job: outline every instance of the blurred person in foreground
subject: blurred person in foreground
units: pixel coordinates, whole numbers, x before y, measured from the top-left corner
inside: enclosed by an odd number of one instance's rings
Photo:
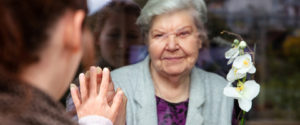
[[[75,72],[81,58],[83,49],[82,46],[82,23],[85,17],[86,11],[86,0],[28,0],[24,1],[14,0],[0,0],[0,24],[2,28],[0,30],[0,94],[0,118],[1,124],[10,125],[24,124],[55,125],[68,125],[77,124],[70,120],[63,108],[58,101],[69,86],[69,84]],[[110,80],[109,70],[106,67],[102,72],[102,68],[90,67],[90,77],[85,77],[82,73],[80,76],[80,95],[76,86],[72,85],[71,89],[72,95],[79,117],[79,124],[90,125],[88,124],[111,125],[114,123],[119,123],[119,112],[126,104],[122,90],[114,91],[109,90],[114,96],[109,98],[108,93],[108,86],[113,83]],[[112,104],[108,104],[109,100],[113,100]]]
[[[139,25],[144,36],[148,47],[149,56],[145,58],[142,62],[117,69],[112,72],[112,79],[114,83],[114,87],[121,87],[128,99],[126,121],[128,125],[195,125],[230,125],[233,106],[233,99],[228,98],[223,95],[223,88],[227,85],[227,81],[222,76],[199,69],[195,65],[200,50],[207,37],[204,25],[206,18],[206,6],[203,0],[149,0],[141,11],[141,14],[137,20],[137,24]]]

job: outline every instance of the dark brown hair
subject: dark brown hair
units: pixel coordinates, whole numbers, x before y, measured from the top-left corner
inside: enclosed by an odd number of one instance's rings
[[[39,60],[38,56],[38,52],[47,44],[46,41],[48,38],[47,30],[51,27],[66,10],[77,10],[81,9],[86,11],[86,0],[0,0],[0,61],[0,75],[4,75],[8,76],[17,75],[24,67],[28,65],[36,62]]]
[[[100,10],[99,10],[94,14],[92,15],[87,17],[85,23],[86,27],[88,27],[92,32],[94,39],[94,44],[96,52],[96,56],[95,58],[96,60],[100,60],[99,57],[101,57],[100,53],[100,49],[98,44],[100,33],[101,35],[104,26],[106,22],[110,17],[116,13],[119,14],[124,14],[127,16],[134,16],[137,18],[140,14],[141,8],[135,3],[131,1],[111,1],[111,2]],[[82,60],[83,62],[85,61],[83,60]]]
[[[137,17],[140,15],[140,11],[141,11],[140,7],[135,3],[130,1],[111,1],[108,5],[103,8],[93,15],[87,18],[86,22],[89,28],[92,30],[93,34],[97,41],[98,38],[101,33],[102,29],[103,28],[106,21],[110,16],[113,13],[111,12],[124,13],[127,15],[133,15]]]

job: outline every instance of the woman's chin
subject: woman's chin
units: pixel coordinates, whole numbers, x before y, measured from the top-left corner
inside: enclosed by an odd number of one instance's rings
[[[169,67],[164,70],[164,71],[167,75],[172,76],[176,76],[184,74],[185,70],[186,71],[184,68],[174,67],[176,68]]]

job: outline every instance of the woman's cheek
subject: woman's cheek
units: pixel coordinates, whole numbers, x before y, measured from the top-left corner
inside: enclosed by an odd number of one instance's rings
[[[185,46],[181,46],[181,47],[184,52],[188,57],[188,61],[191,65],[195,63],[198,58],[199,50],[198,46],[195,44],[185,44]]]
[[[161,42],[151,42],[150,40],[149,47],[149,52],[152,56],[153,57],[156,59],[159,59],[163,52],[164,48],[165,45]]]

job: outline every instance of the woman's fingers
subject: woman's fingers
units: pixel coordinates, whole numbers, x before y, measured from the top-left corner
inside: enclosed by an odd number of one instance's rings
[[[92,66],[90,68],[90,84],[89,88],[90,86],[89,91],[89,96],[90,96],[94,97],[97,96],[97,74],[96,67]]]
[[[96,86],[97,90],[97,93],[99,93],[100,89],[100,87],[102,79],[102,69],[99,67],[96,68],[97,72],[97,88]]]
[[[71,94],[73,101],[74,104],[76,109],[78,109],[79,108],[81,104],[79,91],[76,85],[75,84],[71,84],[70,88]]]
[[[84,74],[82,72],[79,76],[80,90],[81,96],[81,100],[84,101],[88,98],[88,84],[86,84],[86,78]]]
[[[104,99],[108,98],[106,97],[107,95],[108,89],[110,81],[110,80],[109,76],[110,78],[110,73],[108,69],[109,68],[104,68],[103,71],[102,82],[101,80],[100,90],[99,94],[100,98]]]
[[[84,74],[80,74],[79,78],[80,84],[81,89],[80,87],[81,97],[77,86],[71,85],[71,94],[79,117],[82,117],[93,114],[94,115],[99,115],[108,118],[114,122],[115,122],[118,117],[119,117],[123,118],[120,123],[125,123],[125,119],[126,115],[125,111],[124,111],[126,107],[126,101],[127,101],[122,90],[118,89],[117,92],[115,92],[113,83],[110,76],[110,72],[108,68],[104,68],[103,70],[99,67],[91,67],[89,71],[86,73],[86,77]],[[119,123],[120,119],[119,121],[116,121]]]
[[[111,106],[111,105],[113,101],[113,96],[114,98],[116,91],[115,93],[114,86],[114,85],[112,81],[111,75],[109,76],[110,80],[109,79],[110,82],[108,87],[107,100],[109,105]]]
[[[111,112],[113,113],[111,117],[111,120],[114,122],[115,121],[117,116],[119,112],[119,110],[121,107],[123,103],[123,96],[124,94],[122,90],[118,90],[120,91],[117,91],[115,96],[113,100],[113,103],[111,107]]]
[[[114,124],[115,125],[126,125],[126,111],[127,97],[126,98],[125,94],[123,94],[123,100],[120,107],[118,111],[118,115]],[[119,91],[120,88],[119,87],[117,91]]]
[[[107,93],[107,101],[110,107],[113,101],[113,99],[116,93],[113,87],[113,86],[110,85],[114,83],[110,83],[109,87],[109,91]]]

